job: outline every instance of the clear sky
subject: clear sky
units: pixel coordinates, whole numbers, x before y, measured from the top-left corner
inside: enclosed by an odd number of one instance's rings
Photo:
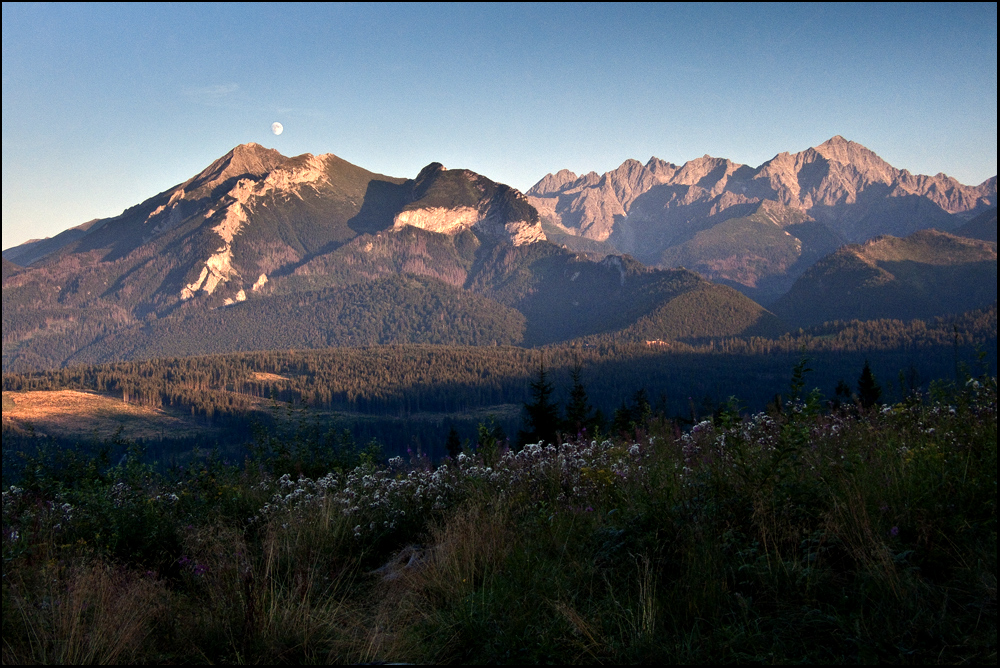
[[[892,164],[915,173],[947,173],[970,185],[997,174],[997,4],[748,5],[323,5],[3,4],[2,125],[3,248],[58,232],[90,219],[111,216],[195,174],[237,144],[254,141],[288,154],[330,152],[372,171],[409,178],[430,161],[471,169],[524,190],[547,173],[567,168],[579,173],[611,170],[629,157],[644,161],[652,155],[677,163],[708,154],[756,166],[782,151],[797,152],[839,134],[866,145]],[[286,128],[279,137],[269,131],[274,120]]]

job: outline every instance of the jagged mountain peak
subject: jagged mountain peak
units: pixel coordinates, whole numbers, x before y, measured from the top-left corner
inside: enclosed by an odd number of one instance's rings
[[[620,166],[613,171],[618,173],[629,172],[635,172],[644,169],[644,165],[636,159],[629,158],[622,162]]]
[[[718,158],[706,154],[705,156],[688,161],[677,170],[670,183],[681,185],[696,185],[707,190],[711,190],[717,186],[724,186],[727,179],[744,166],[724,158]]]
[[[235,146],[228,154],[239,160],[253,160],[282,159],[286,158],[280,152],[275,149],[266,147],[255,142],[249,142]]]
[[[527,191],[526,195],[535,195],[539,196],[562,191],[579,179],[578,175],[567,169],[562,169],[555,173],[549,173]]]
[[[861,144],[844,139],[839,134],[812,149],[817,153],[828,160],[847,165],[851,165],[862,171],[876,172],[876,177],[883,180],[896,178],[901,171],[893,167],[874,152]]]
[[[862,148],[866,148],[861,145],[849,140],[838,134],[836,134],[818,146],[831,148],[841,146],[859,146]]]
[[[663,160],[654,156],[651,156],[645,165],[646,169],[655,174],[662,175],[667,175],[672,174],[677,171],[678,167],[676,164]]]
[[[213,190],[220,185],[246,177],[260,178],[288,161],[288,158],[276,150],[267,148],[255,143],[240,144],[214,161],[198,174],[179,186],[189,199],[210,195]]]
[[[437,173],[447,171],[444,165],[438,162],[432,162],[420,170],[420,171],[415,179],[416,182],[421,182],[432,177]]]
[[[979,186],[965,186],[947,175],[914,175],[896,168],[866,147],[837,134],[820,144],[794,153],[782,152],[755,168],[708,154],[677,166],[652,156],[645,166],[631,159],[602,175],[596,184],[583,184],[581,179],[554,192],[541,186],[529,192],[531,202],[541,213],[546,223],[565,234],[603,243],[657,266],[670,267],[682,255],[715,276],[751,288],[764,270],[792,272],[768,284],[776,291],[822,254],[846,242],[860,242],[882,233],[903,236],[928,227],[952,231],[970,217],[996,204],[996,178],[989,179]],[[788,250],[783,261],[775,265],[755,230],[760,221],[773,221],[779,228],[763,228],[768,240]],[[731,235],[741,233],[742,245],[732,243]],[[724,225],[710,234],[709,228]],[[752,215],[754,220],[738,222]]]

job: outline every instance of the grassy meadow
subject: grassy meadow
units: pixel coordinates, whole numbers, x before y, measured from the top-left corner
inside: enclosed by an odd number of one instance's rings
[[[161,472],[133,451],[116,461],[66,451],[27,453],[23,478],[3,491],[3,663],[346,663],[369,662],[500,663],[783,662],[996,663],[997,378],[984,375],[960,384],[934,384],[929,394],[884,406],[833,405],[794,386],[793,399],[766,412],[742,416],[737,404],[686,430],[656,415],[613,439],[577,437],[511,451],[484,427],[474,448],[436,465],[419,456],[382,461],[376,451],[339,449],[310,454],[274,438],[238,467],[207,454],[190,465]]]

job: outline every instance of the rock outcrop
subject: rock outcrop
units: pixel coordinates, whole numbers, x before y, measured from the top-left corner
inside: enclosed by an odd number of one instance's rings
[[[468,170],[448,170],[438,163],[433,163],[423,169],[412,185],[412,201],[394,217],[393,226],[397,230],[410,226],[445,234],[456,234],[471,229],[495,241],[509,243],[516,246],[545,240],[537,210],[529,204],[526,197],[517,190],[503,184],[499,184]]]

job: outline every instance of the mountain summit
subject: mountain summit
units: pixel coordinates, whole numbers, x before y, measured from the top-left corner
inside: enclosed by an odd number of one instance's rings
[[[235,147],[192,178],[112,218],[95,221],[55,238],[6,250],[3,257],[20,265],[53,265],[68,257],[105,261],[154,256],[173,267],[164,275],[147,277],[155,285],[153,299],[156,309],[200,295],[221,295],[225,304],[243,301],[250,292],[262,289],[274,271],[290,268],[322,250],[335,248],[358,235],[409,225],[451,234],[470,227],[494,241],[518,245],[544,239],[537,213],[519,192],[467,170],[448,170],[434,162],[411,181],[372,173],[330,154],[288,157],[253,142]]]
[[[452,234],[468,229],[474,229],[494,239],[510,241],[514,246],[546,239],[537,212],[520,192],[503,184],[499,184],[468,170],[447,170],[439,163],[432,163],[423,169],[414,181],[412,199],[394,219],[394,229],[410,226],[441,233]]]
[[[996,204],[996,177],[976,186],[965,186],[947,175],[923,176],[893,167],[868,148],[837,135],[816,147],[792,154],[783,152],[756,168],[705,155],[680,166],[652,157],[645,165],[630,159],[611,172],[577,177],[566,170],[548,175],[527,191],[528,199],[539,211],[548,236],[573,246],[583,239],[604,243],[608,251],[630,253],[649,265],[670,266],[682,255],[713,279],[726,281],[762,299],[777,297],[812,260],[845,243],[857,243],[884,234],[904,236],[925,228],[953,231],[970,218]],[[720,243],[731,234],[711,233],[719,242],[700,246],[699,255],[689,246],[694,238],[729,220],[744,218],[755,213],[764,202],[779,205],[786,213],[777,216],[772,207],[769,218],[779,233],[787,233],[799,242],[801,262],[798,258],[774,274],[747,272],[746,266],[761,263],[737,244]],[[771,292],[755,293],[760,282],[774,284]],[[744,225],[740,228],[747,234],[756,234]],[[683,254],[675,249],[688,243]],[[794,265],[792,276],[784,273]]]

